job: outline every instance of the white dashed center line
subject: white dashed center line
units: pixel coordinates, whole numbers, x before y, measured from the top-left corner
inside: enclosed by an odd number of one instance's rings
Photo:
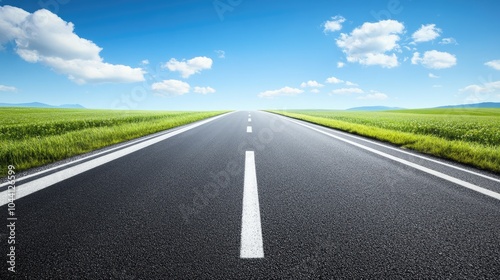
[[[243,203],[242,220],[241,239],[240,258],[264,258],[263,242],[261,224],[257,181],[255,165],[255,156],[253,151],[246,151],[245,166],[244,182]]]
[[[252,127],[251,126],[247,126],[247,133],[252,133]]]

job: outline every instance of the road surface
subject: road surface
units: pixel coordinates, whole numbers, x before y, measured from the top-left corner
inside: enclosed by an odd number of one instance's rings
[[[239,111],[193,126],[183,127],[62,166],[17,182],[14,212],[9,217],[8,185],[0,186],[0,212],[7,227],[3,225],[0,238],[2,259],[0,279],[274,279],[403,278],[500,279],[500,178],[494,175],[322,127],[263,112]],[[14,239],[14,263],[9,263],[11,252],[11,239]]]

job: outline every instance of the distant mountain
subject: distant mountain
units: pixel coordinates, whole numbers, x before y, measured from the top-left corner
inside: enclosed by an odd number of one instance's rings
[[[378,111],[395,110],[404,110],[404,108],[395,107],[379,106],[367,106],[363,107],[357,107],[346,109],[349,111]]]
[[[482,102],[484,103],[468,104],[452,105],[442,106],[431,108],[434,109],[456,109],[477,108],[500,108],[500,102]],[[405,108],[394,107],[378,106],[367,106],[365,107],[356,107],[348,109],[345,110],[350,111],[376,111],[397,110],[404,110]]]
[[[436,107],[437,108],[449,109],[454,108],[500,108],[500,103],[490,102],[482,102],[484,103],[468,104],[456,105],[452,105]]]
[[[56,107],[61,108],[79,109],[86,109],[85,107],[79,104],[64,104]]]
[[[18,104],[12,103],[0,103],[0,107],[22,107],[41,108],[61,108],[80,109],[84,109],[86,108],[79,104],[65,104],[58,106],[49,105],[44,103],[36,102],[33,102],[29,103],[16,103]]]

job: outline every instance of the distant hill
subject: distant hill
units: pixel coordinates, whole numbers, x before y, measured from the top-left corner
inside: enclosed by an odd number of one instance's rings
[[[500,102],[484,102],[482,103],[468,104],[452,105],[442,106],[431,108],[434,109],[455,109],[478,108],[500,108]],[[367,106],[363,107],[357,107],[346,109],[348,111],[376,111],[397,110],[404,110],[405,108],[394,107],[380,106]]]
[[[32,102],[30,103],[0,103],[0,107],[21,107],[42,108],[61,108],[80,109],[84,109],[86,108],[79,104],[65,104],[58,106],[49,105],[44,103],[36,102]]]
[[[404,110],[404,108],[395,107],[377,106],[366,106],[362,107],[356,107],[347,109],[347,111],[378,111],[395,110]]]
[[[500,108],[500,103],[490,102],[482,102],[484,103],[468,104],[456,105],[452,105],[436,107],[437,108],[443,109],[460,108]]]

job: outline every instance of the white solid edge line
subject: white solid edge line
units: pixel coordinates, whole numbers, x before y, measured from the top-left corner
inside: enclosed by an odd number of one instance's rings
[[[500,184],[500,179],[494,178],[490,176],[473,171],[469,170],[459,167],[446,163],[436,160],[419,155],[402,150],[400,148],[396,148],[379,143],[359,137],[340,131],[336,131],[336,132],[345,136],[353,138],[376,145],[389,149],[402,153],[409,155],[429,161],[448,167],[461,171],[465,172],[494,181],[499,182]]]
[[[177,130],[182,129],[182,127],[174,127],[169,130],[175,130],[171,132],[167,131],[162,133],[162,132],[155,133],[155,135],[144,136],[138,139],[131,140],[127,143],[121,143],[125,145],[120,145],[116,147],[112,148],[93,154],[59,165],[31,174],[18,178],[16,178],[16,184],[27,179],[47,173],[53,170],[62,168],[69,165],[72,165],[81,161],[87,160],[88,158],[97,157],[102,154],[109,153],[115,150],[121,149],[125,146],[131,146],[138,142],[146,141],[146,140],[162,136],[163,135],[174,132]],[[230,112],[224,114],[207,119],[201,121],[201,122],[219,118],[220,117],[234,113],[235,112]],[[9,181],[4,183],[0,184],[0,188],[10,185]],[[188,124],[184,127],[186,127],[194,124]]]
[[[19,199],[57,183],[77,175],[124,156],[169,138],[207,123],[227,115],[226,113],[218,116],[195,123],[174,131],[145,141],[119,150],[105,155],[68,168],[48,175],[40,178],[20,185],[16,185],[14,193],[15,193],[15,199]],[[6,190],[0,193],[0,207],[8,203],[9,203],[9,189]]]
[[[261,225],[260,210],[259,204],[257,180],[255,166],[255,157],[253,151],[246,151],[245,160],[244,188],[243,197],[242,219],[241,238],[240,258],[264,258],[263,242]]]
[[[47,173],[53,170],[62,168],[68,165],[71,165],[88,159],[89,158],[93,157],[97,157],[102,154],[107,153],[123,148],[123,146],[120,146],[112,148],[81,158],[80,158],[76,160],[59,165],[31,174],[18,178],[16,178],[16,182],[18,182],[23,181],[32,177],[38,176],[42,174]],[[134,145],[134,143],[143,141],[160,136],[161,135],[155,135],[153,136],[147,136],[140,139],[130,141],[130,142],[125,144],[126,146],[133,145]],[[4,182],[6,183],[0,184],[0,188],[11,184],[8,182]]]
[[[345,136],[349,137],[366,142],[383,147],[389,149],[402,153],[409,155],[426,160],[432,162],[448,167],[481,177],[500,183],[500,179],[494,178],[490,176],[473,171],[456,166],[446,163],[433,159],[423,156],[402,150],[399,148],[392,147],[390,146],[366,139],[341,131],[335,130],[335,133],[341,134]],[[285,118],[290,119],[290,118],[282,115],[278,115]],[[325,129],[335,129],[331,128],[325,127]]]
[[[252,133],[252,127],[251,126],[247,126],[247,133]]]
[[[431,169],[408,161],[371,148],[355,142],[351,141],[321,130],[311,126],[292,120],[289,121],[316,131],[331,137],[366,150],[406,165],[438,177],[472,190],[496,199],[500,201],[500,194],[495,192],[478,186],[451,176],[445,174]]]

